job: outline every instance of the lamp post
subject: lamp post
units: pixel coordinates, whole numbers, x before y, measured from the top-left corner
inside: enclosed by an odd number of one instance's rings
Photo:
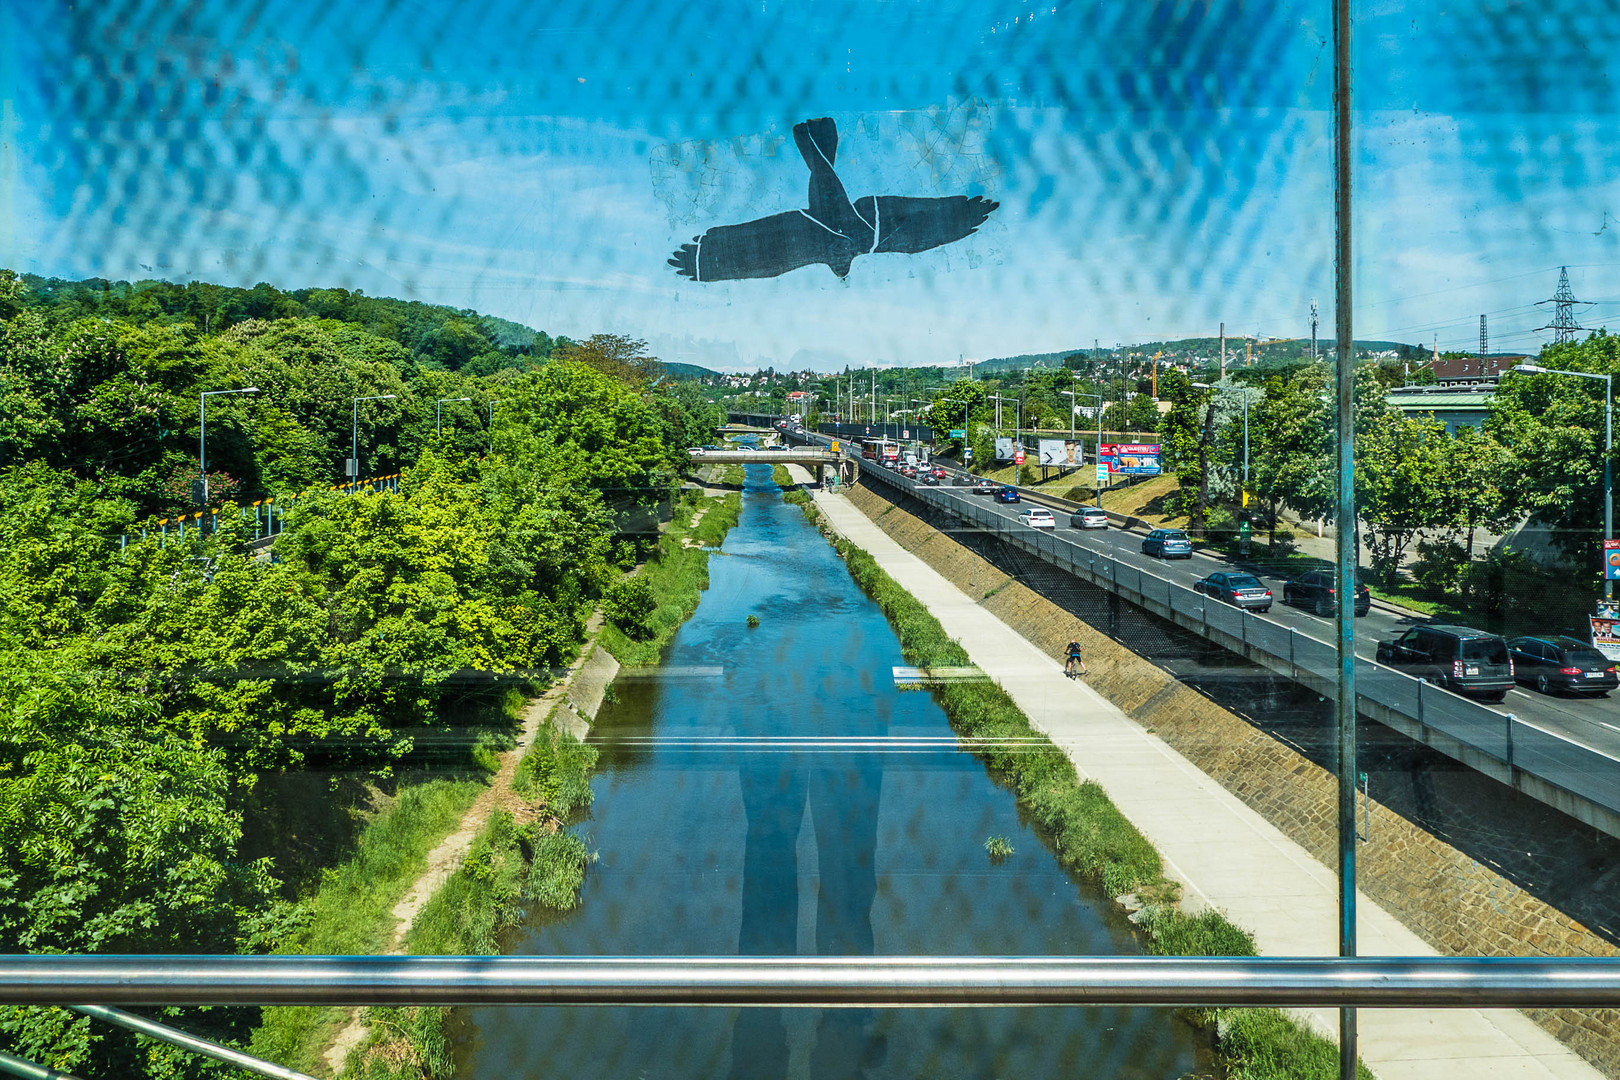
[[[473,400],[469,397],[457,397],[459,398],[441,399],[436,399],[436,438],[442,437],[442,404],[446,402],[465,402]],[[493,407],[491,407],[491,418],[492,416]]]
[[[200,399],[199,458],[201,495],[201,505],[207,506],[209,497],[206,467],[206,397],[245,393],[258,393],[258,387],[247,387],[232,390],[201,392]]]
[[[397,395],[389,394],[364,397],[357,397],[353,399],[353,408],[351,458],[348,463],[348,469],[352,482],[357,482],[360,472],[358,454],[358,404],[365,401],[395,399]]]
[[[1604,509],[1604,540],[1613,540],[1612,424],[1613,400],[1612,375],[1546,368],[1538,365],[1522,363],[1503,373],[1555,374],[1602,380],[1606,383],[1605,400]],[[1608,575],[1607,566],[1605,562],[1604,577],[1605,600],[1613,600],[1613,581]]]

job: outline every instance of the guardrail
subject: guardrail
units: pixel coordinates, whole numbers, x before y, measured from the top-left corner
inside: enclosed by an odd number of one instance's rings
[[[286,509],[298,500],[318,491],[343,491],[350,494],[384,491],[397,492],[401,474],[391,474],[353,482],[327,486],[260,500],[237,507],[238,520],[253,522],[253,542],[270,538],[281,532]],[[154,521],[120,535],[119,546],[121,552],[126,549],[131,539],[143,540],[154,534],[158,536],[161,547],[165,547],[171,535],[179,541],[186,538],[189,532],[199,537],[217,533],[221,511],[214,509]]]
[[[1363,658],[1357,661],[1357,709],[1361,713],[1612,836],[1620,837],[1620,762],[1572,740]],[[1337,658],[1333,644],[1221,602],[1105,554],[1096,553],[1062,536],[1023,526],[998,515],[960,490],[919,484],[868,461],[857,459],[863,474],[956,517],[1149,612],[1203,636],[1257,664],[1331,697],[1336,691]]]
[[[1620,1005],[1620,960],[1605,958],[1441,957],[1305,958],[962,956],[737,957],[733,956],[170,956],[16,955],[0,957],[0,1003],[95,1005],[430,1005],[509,1004],[652,1006],[849,1007],[1092,1006],[1445,1007],[1611,1007]]]

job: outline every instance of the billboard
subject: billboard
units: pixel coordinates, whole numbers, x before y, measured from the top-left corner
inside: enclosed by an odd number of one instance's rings
[[[1589,618],[1591,630],[1591,644],[1607,658],[1613,660],[1620,660],[1620,619],[1593,616]]]
[[[1609,580],[1620,580],[1620,540],[1606,539],[1604,543],[1604,577]]]
[[[1041,438],[1038,443],[1039,463],[1043,466],[1076,467],[1084,464],[1083,448],[1078,440],[1055,439]]]
[[[1014,457],[1014,440],[1010,437],[999,437],[995,438],[994,449],[995,459],[999,461],[1011,461]]]
[[[1099,465],[1106,465],[1110,473],[1129,475],[1159,475],[1161,471],[1160,445],[1156,444],[1103,444],[1100,448]]]

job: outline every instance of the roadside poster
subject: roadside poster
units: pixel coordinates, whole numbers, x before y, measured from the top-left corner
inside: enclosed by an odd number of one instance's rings
[[[1160,444],[1101,444],[1099,456],[1099,465],[1106,465],[1110,473],[1130,475],[1159,475],[1161,471]]]
[[[1045,466],[1068,467],[1076,467],[1084,464],[1082,446],[1077,440],[1047,439],[1038,440],[1039,464]]]
[[[1014,441],[1011,437],[997,436],[994,442],[994,452],[996,461],[1011,461],[1014,456]]]
[[[1604,578],[1612,580],[1620,580],[1620,540],[1606,539],[1604,543]]]
[[[1589,618],[1591,630],[1591,644],[1608,659],[1620,661],[1620,619],[1591,616]]]

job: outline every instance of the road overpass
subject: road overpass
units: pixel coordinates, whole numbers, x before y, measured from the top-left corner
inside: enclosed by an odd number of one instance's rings
[[[722,464],[796,464],[815,467],[817,484],[824,482],[827,466],[837,467],[848,460],[841,454],[828,449],[812,447],[765,449],[690,450],[689,455],[693,465]]]

